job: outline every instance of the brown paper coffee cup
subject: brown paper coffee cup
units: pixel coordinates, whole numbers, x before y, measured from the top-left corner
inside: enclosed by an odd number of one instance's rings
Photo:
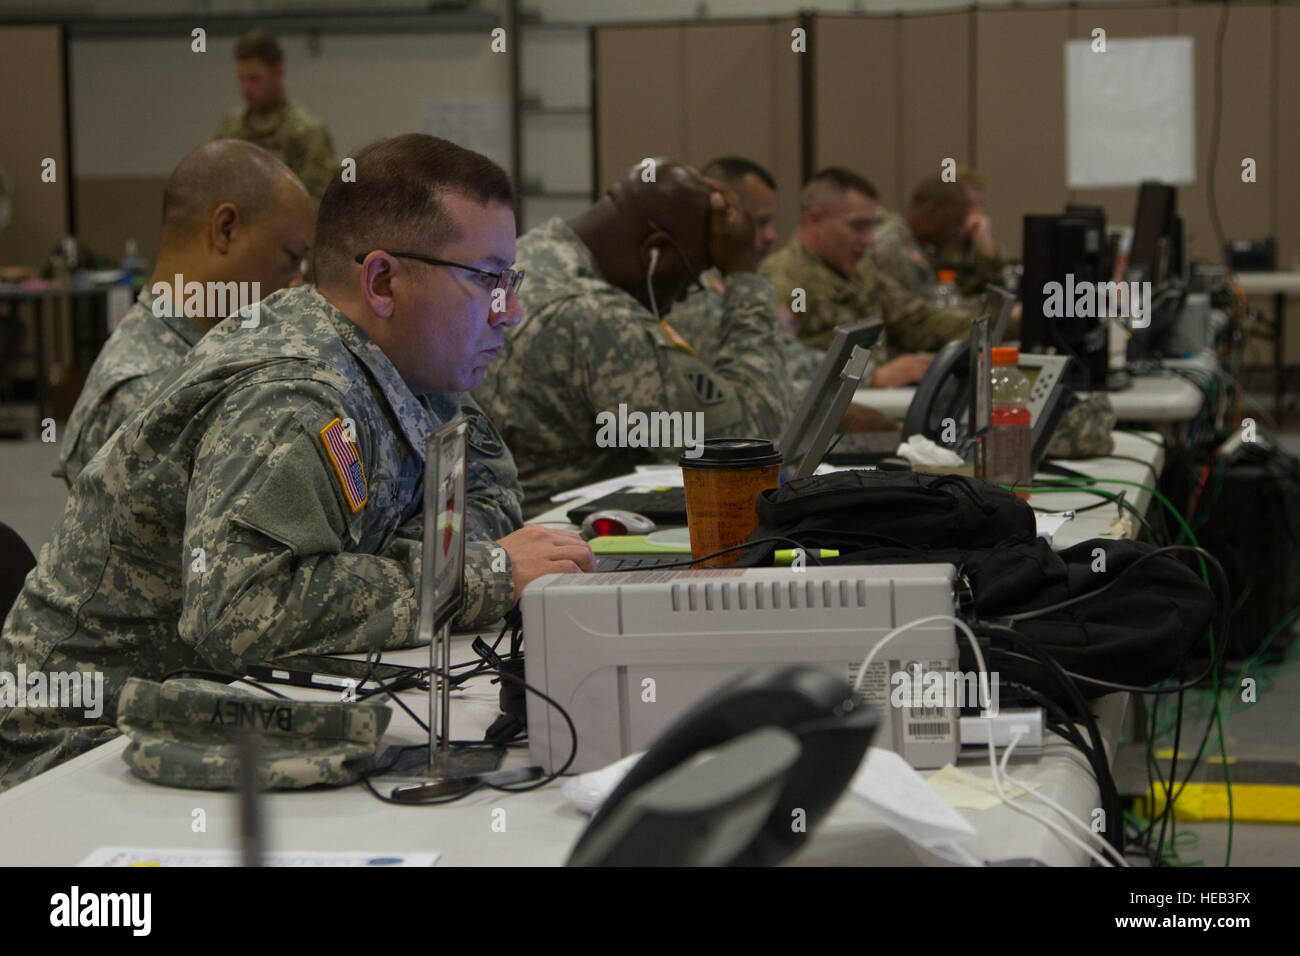
[[[705,439],[696,457],[681,456],[678,461],[683,470],[686,507],[693,559],[698,559],[723,549],[743,544],[759,523],[754,504],[762,490],[779,487],[782,458],[771,441],[749,438]],[[724,566],[734,562],[742,552],[738,549],[708,560],[696,563],[695,567]]]

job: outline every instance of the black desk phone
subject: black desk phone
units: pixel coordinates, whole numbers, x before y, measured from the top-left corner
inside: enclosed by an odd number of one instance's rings
[[[973,445],[970,424],[973,384],[970,342],[962,340],[948,343],[937,353],[919,385],[904,419],[901,437],[904,442],[912,435],[920,434],[970,460]],[[1071,392],[1067,384],[1067,376],[1072,359],[1067,356],[1020,353],[1018,366],[1031,380],[1030,404],[1032,438],[1032,460],[1035,470],[1043,459],[1054,429],[1068,406]]]
[[[599,808],[573,850],[568,865],[772,865],[794,853],[847,787],[863,759],[879,719],[873,708],[860,704],[845,678],[807,665],[768,665],[743,674],[714,691],[660,735]],[[806,827],[791,827],[794,811],[801,811]],[[715,759],[701,765],[696,762],[702,751],[713,751]]]

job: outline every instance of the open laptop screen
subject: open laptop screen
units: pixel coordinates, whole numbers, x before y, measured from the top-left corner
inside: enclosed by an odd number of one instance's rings
[[[802,476],[806,460],[808,474],[819,464],[838,428],[841,418],[852,398],[854,387],[848,387],[843,374],[856,347],[869,352],[879,341],[884,324],[878,320],[868,320],[837,327],[824,359],[794,416],[783,433],[778,444],[784,460],[783,471],[787,478]]]

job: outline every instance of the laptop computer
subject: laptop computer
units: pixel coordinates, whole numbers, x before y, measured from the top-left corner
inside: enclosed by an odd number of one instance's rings
[[[873,348],[880,340],[884,324],[877,319],[837,327],[823,360],[796,412],[777,443],[783,455],[783,480],[804,476],[814,471],[835,439],[842,419],[862,379],[869,380],[874,367]],[[578,526],[591,514],[604,510],[627,510],[643,515],[659,525],[684,525],[687,521],[684,492],[680,487],[650,489],[626,489],[599,497],[569,510],[566,517]]]

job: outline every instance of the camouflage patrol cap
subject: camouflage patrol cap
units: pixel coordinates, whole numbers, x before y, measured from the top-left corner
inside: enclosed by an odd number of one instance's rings
[[[1047,456],[1051,458],[1074,459],[1098,457],[1111,454],[1114,448],[1113,430],[1117,423],[1117,415],[1108,396],[1104,394],[1096,394],[1084,399],[1077,399],[1076,403],[1065,411],[1055,429],[1047,450]]]
[[[379,743],[392,715],[386,706],[369,702],[335,703],[274,698],[210,681],[189,678],[173,679],[161,684],[131,677],[120,695],[117,718],[119,729],[131,739],[123,757],[136,775],[164,785],[205,789],[228,789],[239,785],[238,737],[249,729],[259,735],[256,772],[258,788],[301,788],[321,784],[344,785],[353,783],[374,765]]]

